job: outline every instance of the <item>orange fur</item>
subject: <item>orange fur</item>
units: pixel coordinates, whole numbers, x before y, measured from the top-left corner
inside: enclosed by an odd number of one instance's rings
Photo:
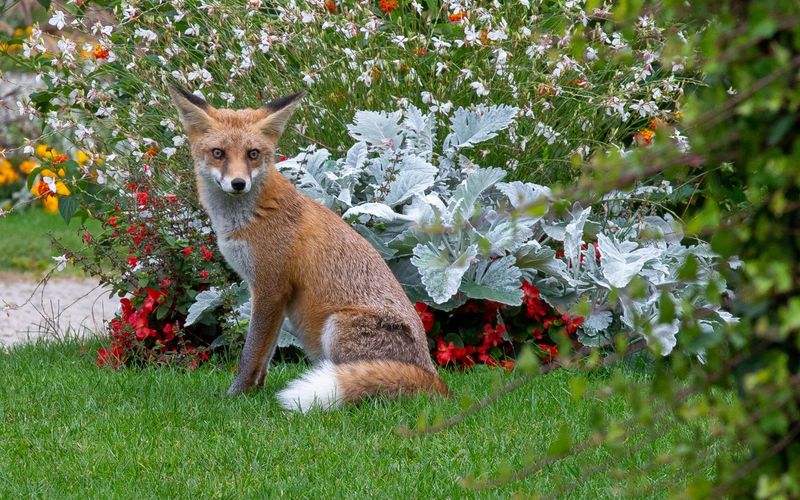
[[[403,289],[377,251],[336,214],[300,192],[275,167],[273,158],[276,144],[301,94],[274,101],[262,109],[230,110],[216,109],[178,88],[170,89],[190,139],[201,201],[211,217],[223,254],[251,288],[253,314],[237,376],[228,393],[240,393],[263,383],[284,314],[298,327],[305,350],[312,359],[333,362],[345,401],[352,401],[378,393],[394,394],[420,391],[447,394],[447,388],[439,378],[428,352],[427,341],[421,322]],[[240,196],[222,189],[231,175],[245,178],[253,186]],[[224,150],[225,165],[211,153],[216,148]],[[261,153],[255,162],[246,154],[255,149]]]

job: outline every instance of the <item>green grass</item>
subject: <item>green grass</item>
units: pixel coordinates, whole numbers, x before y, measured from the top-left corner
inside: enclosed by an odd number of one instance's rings
[[[574,400],[569,391],[570,372],[558,370],[513,393],[447,431],[421,438],[402,438],[393,432],[397,425],[415,425],[420,414],[449,416],[459,411],[458,395],[481,397],[491,392],[494,384],[512,379],[505,371],[480,368],[464,373],[445,371],[442,376],[457,396],[453,401],[420,397],[391,401],[378,399],[330,413],[290,414],[279,410],[273,394],[306,367],[302,364],[275,364],[263,391],[231,399],[222,395],[233,375],[230,367],[206,365],[194,372],[169,368],[111,370],[94,367],[95,344],[67,343],[21,346],[0,354],[0,497],[119,497],[272,497],[279,496],[321,498],[380,496],[417,498],[508,495],[514,491],[550,493],[558,482],[574,480],[584,469],[608,462],[625,469],[644,486],[653,485],[656,492],[679,483],[685,474],[670,468],[648,468],[654,455],[697,430],[680,424],[623,459],[601,448],[560,460],[534,476],[488,493],[463,490],[456,479],[472,474],[494,475],[505,467],[518,468],[528,460],[541,458],[564,422],[578,439],[590,434],[591,411],[597,410],[610,417],[623,417],[631,411],[619,398]],[[615,496],[627,483],[602,473],[580,482],[572,497]],[[647,378],[642,366],[617,369],[630,382]],[[591,375],[589,387],[597,387],[613,373],[604,370]]]
[[[0,272],[19,272],[40,273],[54,266],[52,258],[56,253],[51,244],[52,238],[57,238],[66,248],[79,249],[84,245],[79,229],[80,221],[74,218],[68,226],[59,214],[49,214],[38,208],[34,208],[19,212],[15,211],[0,220]],[[80,271],[72,266],[68,266],[61,274],[80,274]],[[100,225],[96,221],[88,220],[87,225],[91,230]]]

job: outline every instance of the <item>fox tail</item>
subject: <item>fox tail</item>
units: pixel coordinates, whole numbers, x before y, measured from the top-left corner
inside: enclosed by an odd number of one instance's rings
[[[447,387],[437,375],[410,363],[390,360],[365,360],[338,364],[328,361],[323,362],[292,382],[276,395],[282,407],[288,410],[306,412],[316,406],[325,411],[336,409],[346,403],[359,401],[366,397],[380,394],[395,397],[401,394],[410,394],[421,392],[446,396],[450,393]]]

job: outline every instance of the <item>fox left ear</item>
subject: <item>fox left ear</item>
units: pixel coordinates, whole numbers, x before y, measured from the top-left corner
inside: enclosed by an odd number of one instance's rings
[[[273,137],[277,140],[283,133],[290,117],[302,98],[307,94],[304,90],[295,94],[276,99],[266,104],[264,108],[268,113],[267,117],[262,120],[258,123],[258,127],[266,134]]]
[[[190,136],[203,133],[211,127],[212,119],[208,113],[213,109],[205,100],[174,84],[170,83],[168,89],[172,97],[173,102],[179,113],[182,122],[186,131]]]

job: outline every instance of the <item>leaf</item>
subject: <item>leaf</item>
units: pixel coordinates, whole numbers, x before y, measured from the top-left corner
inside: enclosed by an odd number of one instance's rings
[[[425,116],[418,108],[410,104],[405,113],[405,119],[403,123],[406,130],[405,138],[406,142],[405,145],[407,150],[421,156],[428,161],[432,160],[435,125],[435,119],[432,112]]]
[[[378,252],[385,261],[393,257],[397,252],[397,250],[388,247],[384,241],[370,228],[362,224],[355,224],[351,226],[372,245]]]
[[[565,228],[564,239],[564,254],[567,264],[572,263],[573,269],[578,270],[580,261],[579,257],[581,245],[583,241],[583,231],[589,215],[591,211],[591,207],[581,210],[581,206],[576,203],[571,212],[572,220]]]
[[[471,111],[464,108],[458,108],[451,120],[452,133],[445,138],[444,145],[444,150],[467,148],[494,137],[501,131],[507,128],[513,121],[518,111],[518,108],[506,105],[493,105],[488,107],[479,104],[476,111]]]
[[[498,168],[491,168],[487,169],[475,169],[465,180],[461,182],[455,190],[448,207],[449,212],[454,215],[454,219],[457,224],[471,218],[476,209],[475,205],[482,193],[491,187],[505,176],[506,172]]]
[[[441,251],[430,245],[417,245],[414,249],[411,261],[418,269],[422,282],[425,286],[426,290],[435,303],[442,304],[456,294],[464,274],[477,255],[477,250],[474,245],[470,246],[450,263],[448,251]]]
[[[364,215],[370,215],[386,221],[403,220],[410,220],[407,216],[396,212],[390,207],[382,203],[365,203],[348,209],[342,216],[345,219],[355,216]]]
[[[522,299],[521,280],[521,270],[514,265],[515,261],[514,256],[508,256],[492,261],[483,260],[477,264],[474,280],[464,282],[460,289],[472,299],[488,300],[516,306],[520,304]]]
[[[389,193],[384,197],[383,202],[390,206],[394,206],[404,202],[416,195],[420,195],[434,184],[435,177],[438,171],[434,166],[419,157],[413,156],[409,156],[404,158],[397,178],[389,184]]]
[[[222,293],[215,286],[199,293],[195,299],[194,303],[189,307],[188,314],[184,326],[189,326],[195,323],[198,319],[205,311],[213,309],[222,304]]]
[[[554,441],[550,445],[547,452],[547,456],[554,457],[561,456],[567,453],[571,448],[571,434],[567,424],[563,423],[560,427],[558,434]]]
[[[490,244],[491,255],[504,255],[517,251],[524,243],[530,239],[533,233],[532,227],[535,222],[528,220],[516,219],[503,222],[495,226],[483,235]]]
[[[666,324],[662,323],[658,323],[653,326],[651,334],[645,337],[648,343],[655,342],[661,355],[664,356],[668,355],[675,348],[677,341],[676,336],[679,330],[680,325],[680,321],[676,319],[671,323]]]
[[[645,263],[660,256],[661,252],[658,248],[652,247],[636,248],[638,243],[629,241],[619,242],[612,236],[608,237],[603,234],[598,234],[598,246],[601,256],[601,266],[603,275],[610,285],[620,289],[628,285],[631,281],[641,270]]]
[[[537,241],[533,240],[523,245],[515,254],[517,266],[523,269],[537,270],[548,276],[552,276],[568,282],[572,281],[566,265],[562,260],[555,257],[555,251],[548,247],[542,247]]]
[[[544,186],[531,183],[524,183],[519,181],[515,181],[510,183],[498,183],[497,187],[509,200],[512,206],[516,209],[526,209],[539,203],[544,204],[549,204],[549,200],[552,196],[550,189]]]
[[[58,198],[59,203],[58,208],[61,215],[65,222],[65,223],[69,224],[71,218],[77,211],[79,207],[79,204],[75,196],[62,196]]]
[[[374,146],[380,146],[385,148],[396,149],[400,147],[403,138],[403,134],[399,124],[402,117],[402,111],[397,111],[392,113],[369,111],[358,111],[355,115],[353,123],[347,126],[350,135],[355,139]]]
[[[582,329],[587,330],[593,334],[606,331],[613,321],[613,314],[609,311],[592,311],[585,319],[584,323],[581,326]]]
[[[572,396],[575,401],[582,399],[585,393],[588,383],[588,379],[582,376],[571,378],[569,383]]]

